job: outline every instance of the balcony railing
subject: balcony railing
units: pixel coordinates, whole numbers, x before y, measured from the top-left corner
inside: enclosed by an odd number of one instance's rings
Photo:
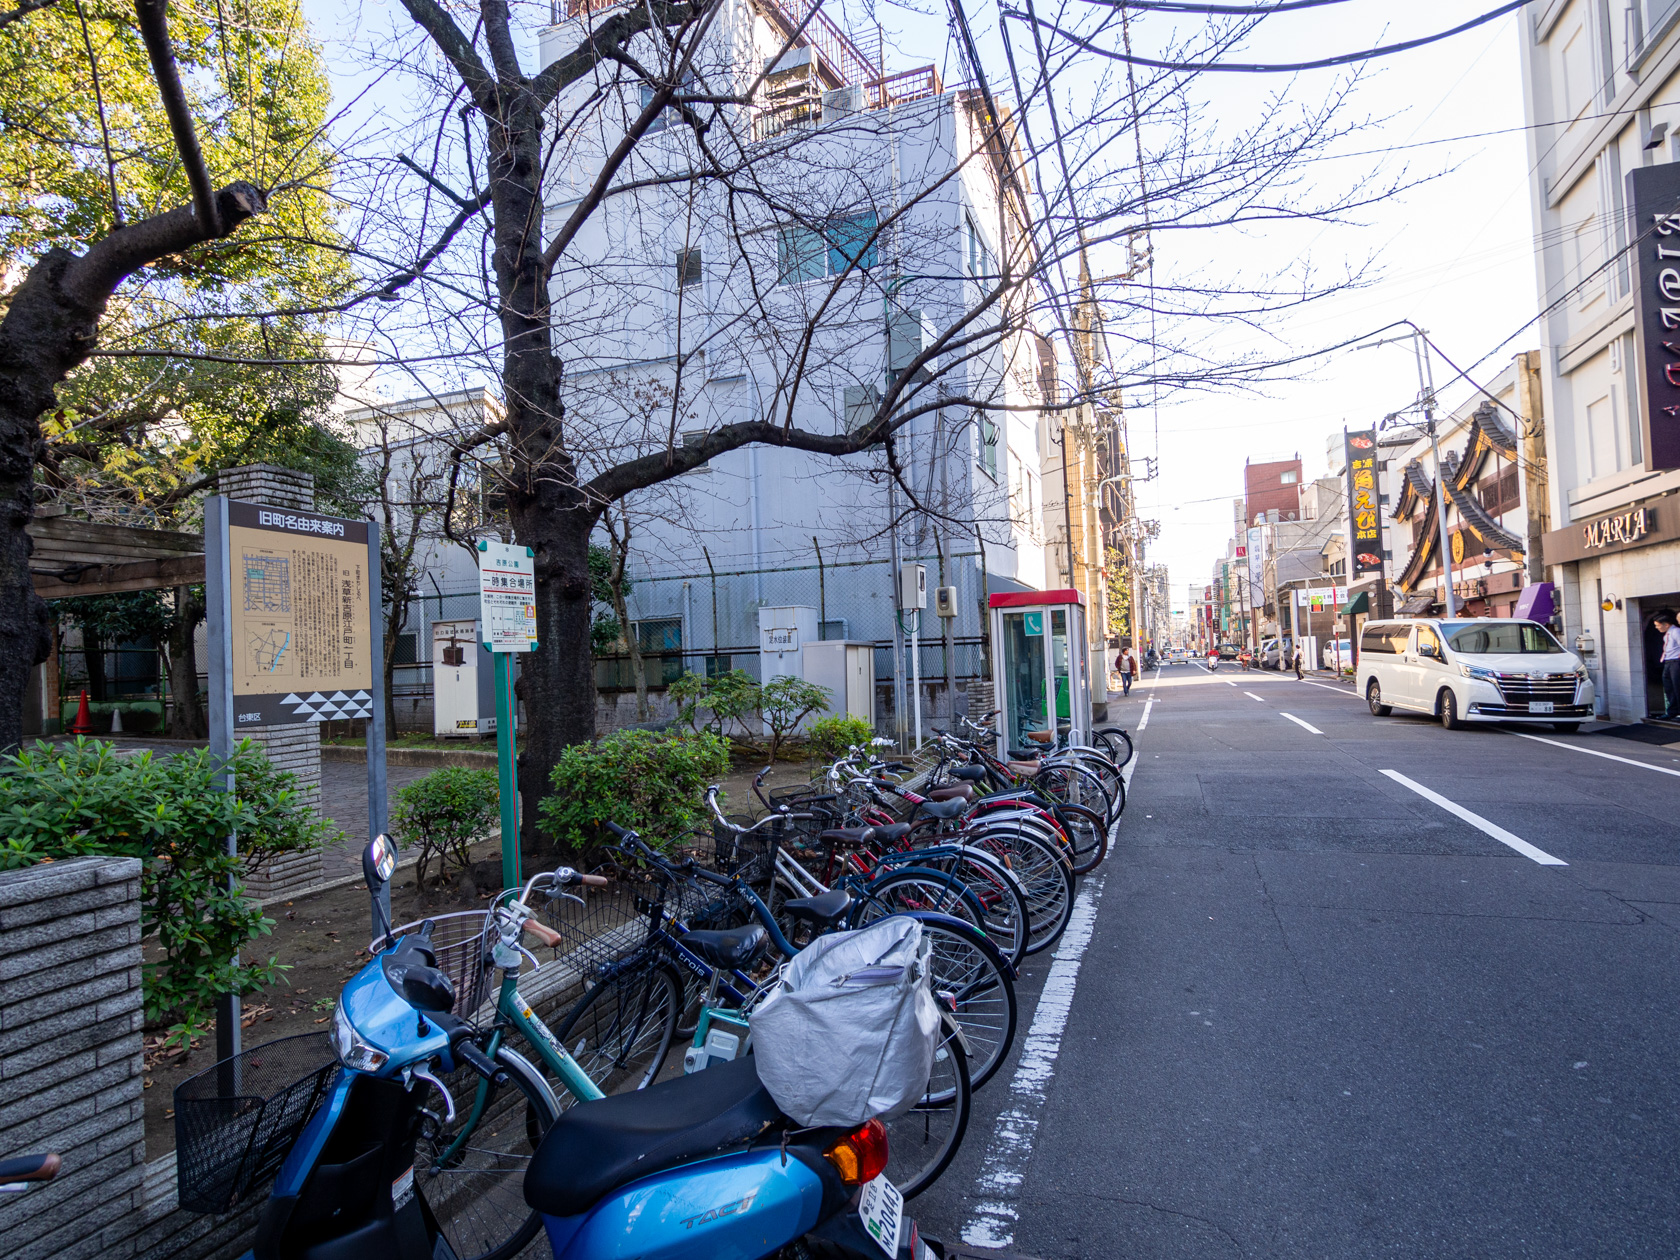
[[[825,12],[817,8],[819,0],[762,0],[788,36],[805,23],[801,38],[815,48],[838,79],[838,86],[872,81],[880,78],[881,72],[875,59],[870,58]]]

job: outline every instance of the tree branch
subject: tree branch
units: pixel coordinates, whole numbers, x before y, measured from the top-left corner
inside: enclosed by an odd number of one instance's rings
[[[20,20],[36,11],[53,6],[58,0],[24,0],[18,7],[0,14],[0,28]]]
[[[193,197],[194,209],[204,228],[205,240],[223,237],[218,201],[196,135],[190,109],[180,81],[167,22],[166,0],[136,0],[138,25],[149,56],[164,108]]]

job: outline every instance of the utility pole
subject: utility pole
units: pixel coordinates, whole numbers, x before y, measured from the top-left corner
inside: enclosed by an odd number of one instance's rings
[[[1413,327],[1414,350],[1418,365],[1420,392],[1424,408],[1425,426],[1430,439],[1434,472],[1434,495],[1436,508],[1444,590],[1443,609],[1448,619],[1457,615],[1456,598],[1452,578],[1452,558],[1444,508],[1444,492],[1436,423],[1434,414],[1435,400],[1428,347],[1421,330]]]

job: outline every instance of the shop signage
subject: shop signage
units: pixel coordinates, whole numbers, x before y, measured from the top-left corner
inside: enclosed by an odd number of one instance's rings
[[[1376,445],[1375,429],[1345,434],[1345,447],[1349,533],[1350,574],[1355,577],[1383,571],[1382,534],[1378,503]]]
[[[1642,425],[1646,465],[1653,470],[1680,468],[1680,163],[1667,163],[1636,169],[1627,176],[1635,242],[1636,334],[1643,386]]]
[[[1264,548],[1265,538],[1264,531],[1258,527],[1252,527],[1247,532],[1247,552],[1248,574],[1251,592],[1264,586]]]
[[[1565,563],[1623,550],[1675,540],[1680,534],[1676,527],[1680,514],[1665,507],[1660,513],[1656,503],[1646,503],[1621,512],[1576,523],[1548,533],[1543,537],[1543,555],[1546,565]]]
[[[1347,603],[1347,589],[1344,585],[1339,587],[1308,589],[1298,589],[1296,593],[1298,606],[1311,612],[1332,611],[1338,607]]]

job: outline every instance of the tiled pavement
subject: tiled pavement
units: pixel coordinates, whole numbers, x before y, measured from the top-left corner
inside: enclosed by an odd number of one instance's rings
[[[368,808],[367,769],[364,763],[328,761],[321,764],[321,787],[320,812],[343,831],[344,839],[327,847],[322,854],[322,879],[330,880],[359,872],[361,851],[367,842],[367,812]],[[389,766],[387,770],[387,800],[394,803],[397,790],[430,772],[427,767]]]

